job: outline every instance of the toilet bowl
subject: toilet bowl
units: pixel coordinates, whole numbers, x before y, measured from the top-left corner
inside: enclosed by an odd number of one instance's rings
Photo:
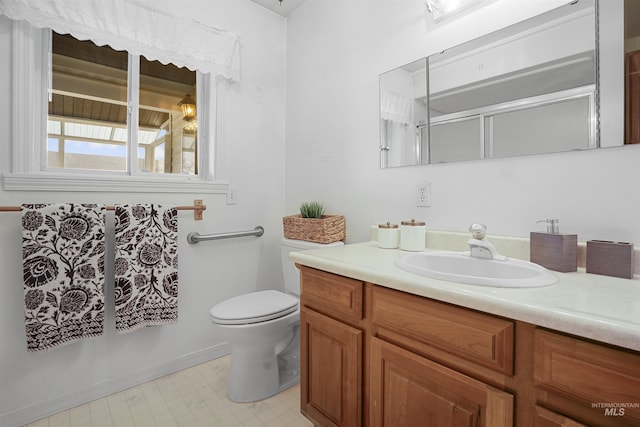
[[[265,399],[299,383],[299,326],[300,314],[298,297],[300,292],[299,271],[288,258],[290,252],[331,246],[342,245],[342,242],[324,244],[302,241],[283,239],[281,245],[281,257],[286,293],[274,290],[259,291],[234,297],[215,305],[210,312],[210,319],[219,330],[223,338],[231,344],[231,365],[228,392],[228,397],[234,402],[250,402]]]

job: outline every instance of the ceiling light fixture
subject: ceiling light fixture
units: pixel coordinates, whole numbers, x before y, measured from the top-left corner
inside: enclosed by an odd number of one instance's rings
[[[434,22],[436,22],[465,10],[485,0],[426,0],[426,9]]]

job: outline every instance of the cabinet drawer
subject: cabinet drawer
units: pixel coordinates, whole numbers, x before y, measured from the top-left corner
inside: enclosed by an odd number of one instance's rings
[[[326,314],[330,314],[345,320],[360,321],[363,316],[363,282],[353,279],[301,266],[301,301],[302,305],[310,307]]]
[[[591,413],[599,419],[617,419],[623,422],[640,422],[640,355],[634,352],[617,349],[540,329],[536,329],[534,336],[534,379],[536,387],[559,394],[581,404],[582,412]]]
[[[514,326],[512,321],[420,297],[376,286],[372,286],[371,319],[378,325],[453,354],[464,359],[509,375],[513,375]]]

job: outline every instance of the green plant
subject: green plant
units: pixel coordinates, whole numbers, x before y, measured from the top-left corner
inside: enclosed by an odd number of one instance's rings
[[[322,203],[314,201],[315,202],[303,202],[300,207],[300,213],[303,218],[322,218],[324,212],[324,208]]]

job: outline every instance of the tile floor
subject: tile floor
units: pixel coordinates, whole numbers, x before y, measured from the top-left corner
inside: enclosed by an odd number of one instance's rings
[[[155,380],[59,413],[27,425],[27,427],[223,427],[283,427],[287,426],[294,427],[312,426],[299,412],[299,386],[295,386],[271,398],[257,402],[242,404],[235,403],[229,400],[226,395],[230,357],[226,356]]]

